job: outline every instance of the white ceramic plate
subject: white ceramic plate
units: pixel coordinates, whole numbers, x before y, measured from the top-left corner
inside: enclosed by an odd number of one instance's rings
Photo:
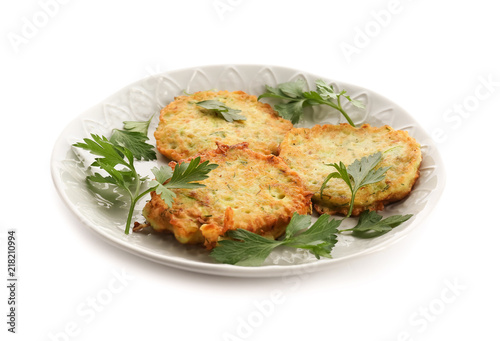
[[[383,248],[399,240],[406,235],[427,216],[438,200],[444,187],[444,171],[441,159],[431,139],[412,117],[396,104],[372,91],[356,86],[324,78],[320,76],[284,67],[259,65],[213,65],[179,70],[156,75],[129,85],[79,116],[66,127],[54,147],[51,164],[52,176],[57,189],[67,206],[88,227],[113,245],[150,260],[174,267],[197,272],[229,276],[250,277],[282,276],[298,271],[315,271],[353,257],[365,255]],[[385,235],[372,239],[356,239],[350,236],[339,236],[339,240],[332,253],[333,259],[317,259],[306,251],[283,249],[275,250],[262,267],[242,267],[215,263],[201,247],[181,245],[168,235],[133,233],[125,236],[124,228],[127,211],[126,205],[110,204],[119,199],[104,192],[100,194],[90,190],[85,179],[89,172],[89,166],[93,158],[80,149],[72,147],[73,143],[81,141],[92,133],[109,136],[113,128],[122,128],[124,120],[146,120],[183,92],[192,93],[196,91],[212,89],[227,90],[241,90],[257,96],[264,92],[266,84],[271,85],[293,80],[303,78],[311,90],[315,89],[314,83],[316,79],[323,78],[339,90],[345,89],[350,96],[365,103],[366,110],[360,110],[346,103],[345,108],[356,124],[367,123],[376,126],[387,124],[397,129],[406,130],[421,144],[423,153],[421,175],[409,198],[387,207],[382,215],[403,214],[415,214],[411,219]],[[297,126],[309,127],[316,124],[345,122],[339,113],[327,107],[314,107],[306,113],[305,117]],[[167,163],[159,153],[158,161],[138,163],[139,174],[152,178],[151,168],[158,163]],[[143,221],[141,211],[147,197],[136,206],[134,221]],[[154,144],[153,132],[158,122],[158,115],[154,117],[150,129],[150,142]],[[356,223],[354,219],[343,226]]]

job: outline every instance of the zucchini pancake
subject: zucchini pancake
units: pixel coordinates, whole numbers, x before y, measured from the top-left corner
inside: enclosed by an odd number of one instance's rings
[[[291,122],[280,117],[269,104],[258,102],[256,96],[249,95],[242,91],[236,91],[232,92],[224,91],[215,92],[211,91],[202,91],[186,96],[178,96],[169,104],[161,110],[159,124],[155,132],[158,151],[172,160],[178,161],[213,149],[217,142],[227,145],[233,145],[244,142],[248,142],[251,149],[264,154],[276,154],[278,147],[286,132],[293,128]],[[201,107],[197,102],[208,101],[218,101],[233,110],[240,110],[239,115],[244,116],[244,119],[236,119],[230,122],[219,116],[212,110]]]
[[[378,152],[382,152],[382,160],[377,167],[390,167],[382,181],[360,188],[356,194],[354,202],[352,215],[356,216],[365,210],[383,210],[385,205],[402,199],[410,193],[415,182],[419,176],[419,168],[422,158],[419,144],[405,131],[395,130],[387,125],[378,128],[365,124],[358,128],[352,126],[348,124],[327,125],[317,125],[311,128],[295,128],[288,132],[280,146],[279,156],[295,171],[301,176],[307,189],[314,193],[312,200],[315,209],[318,213],[339,214],[347,215],[351,198],[350,189],[342,179],[331,178],[320,197],[320,189],[325,178],[331,173],[337,171],[334,167],[326,165],[342,161],[346,167],[356,160]]]
[[[191,189],[171,189],[177,194],[170,209],[156,192],[151,192],[151,199],[143,209],[143,214],[149,224],[156,232],[171,232],[180,243],[189,244],[204,244],[207,249],[215,247],[218,241],[227,231],[241,228],[274,239],[283,234],[294,212],[301,214],[311,213],[311,193],[306,190],[299,175],[290,169],[281,158],[273,155],[264,155],[249,149],[247,142],[231,146],[217,144],[217,149],[199,155],[202,162],[208,161],[219,165],[211,171],[208,178],[199,182],[206,187]],[[170,166],[175,167],[176,162],[170,162]],[[190,158],[179,162],[188,162]]]

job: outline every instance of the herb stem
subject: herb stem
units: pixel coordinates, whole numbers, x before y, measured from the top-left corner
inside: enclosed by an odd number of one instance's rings
[[[334,103],[330,101],[325,101],[324,105],[325,104],[326,104],[332,107],[341,112],[351,126],[355,127],[355,125],[354,123],[348,115],[343,109],[340,102],[340,96],[338,96],[337,99],[337,105]]]
[[[351,126],[355,127],[355,124],[354,123],[348,115],[342,108],[342,106],[341,108],[340,106],[336,109],[339,110],[346,119]]]
[[[139,193],[141,185],[141,180],[139,175],[135,169],[134,167],[131,167],[132,171],[133,169],[133,174],[135,181],[135,190],[134,197],[137,197]]]
[[[349,116],[342,107],[340,103],[340,97],[341,96],[337,97],[337,104],[336,104],[329,100],[325,100],[319,103],[327,105],[341,112],[351,126],[355,127],[355,125],[354,123]]]
[[[135,184],[135,193],[132,193],[128,187],[124,187],[129,195],[131,200],[131,204],[129,210],[126,223],[125,234],[129,234],[130,227],[133,214],[136,204],[139,198],[138,196],[141,185],[140,177],[133,166],[134,165],[128,164],[127,163],[127,167],[132,170]]]
[[[349,210],[347,216],[346,214],[346,218],[350,217],[352,213],[354,204],[355,194],[356,193],[352,193],[352,197],[351,198]]]
[[[129,234],[130,226],[131,226],[131,222],[134,210],[137,203],[142,197],[151,192],[155,190],[158,186],[156,186],[147,189],[141,193],[136,195],[133,197],[131,196],[131,202],[130,208],[128,214],[125,232],[125,234]],[[131,192],[129,192],[130,196]]]
[[[127,236],[129,233],[130,227],[133,214],[135,208],[136,200],[131,200],[131,203],[128,214],[127,219],[125,233]]]

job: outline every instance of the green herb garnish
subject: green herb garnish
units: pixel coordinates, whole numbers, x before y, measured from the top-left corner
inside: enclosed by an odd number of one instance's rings
[[[147,137],[149,126],[154,115],[152,115],[148,121],[125,121],[123,122],[124,126],[124,130],[132,132],[137,132],[141,133]]]
[[[155,167],[151,170],[157,178],[149,183],[150,189],[148,193],[154,190],[159,194],[166,204],[170,207],[172,206],[173,200],[176,196],[174,192],[170,189],[180,188],[185,189],[194,189],[206,186],[196,182],[208,178],[208,173],[219,166],[216,164],[209,164],[209,160],[200,164],[200,156],[187,163],[176,164],[173,172],[170,167],[164,166],[159,168]],[[164,182],[170,179],[167,183]]]
[[[341,232],[352,232],[352,235],[359,238],[372,238],[377,237],[388,232],[394,228],[394,227],[398,226],[412,217],[412,214],[402,215],[396,215],[388,217],[384,219],[378,213],[374,211],[370,211],[366,210],[361,213],[357,224],[355,227],[348,229],[338,231]]]
[[[92,182],[110,184],[118,187],[126,192],[131,201],[124,233],[129,234],[134,209],[138,201],[145,195],[155,190],[170,207],[175,195],[169,188],[196,188],[205,186],[194,182],[207,178],[206,174],[218,166],[213,164],[209,166],[208,161],[201,164],[199,157],[190,162],[176,165],[173,172],[170,167],[163,166],[152,170],[157,179],[150,182],[148,187],[146,183],[147,177],[143,177],[138,174],[134,164],[134,160],[149,160],[156,159],[156,154],[152,150],[153,146],[146,143],[147,137],[147,129],[149,122],[145,125],[140,122],[128,121],[124,130],[114,130],[109,140],[105,137],[91,134],[91,138],[84,138],[82,142],[75,143],[73,146],[87,150],[92,154],[97,156],[91,166],[99,168],[109,175],[104,177],[101,173],[96,172],[86,178]],[[168,183],[163,183],[170,179]]]
[[[229,122],[233,122],[235,120],[246,120],[246,117],[238,114],[241,110],[231,108],[227,106],[223,103],[217,100],[207,100],[201,101],[196,103],[196,105],[209,110],[215,113],[215,114]]]
[[[387,171],[390,167],[384,167],[376,168],[382,160],[382,153],[378,152],[367,157],[364,157],[360,160],[356,160],[346,168],[342,162],[335,164],[327,164],[336,168],[338,172],[330,173],[325,179],[320,190],[321,197],[324,189],[331,178],[340,178],[347,184],[351,192],[351,198],[349,210],[346,218],[350,216],[353,209],[355,196],[358,190],[363,187],[383,180]],[[377,212],[365,210],[361,213],[357,224],[354,228],[342,230],[338,232],[352,232],[352,235],[359,238],[373,238],[381,235],[389,231],[412,217],[412,214],[391,216],[384,219]]]
[[[289,120],[294,124],[298,123],[305,107],[324,104],[329,106],[341,112],[351,126],[356,126],[342,107],[341,101],[341,97],[345,98],[355,106],[361,108],[365,107],[360,101],[354,100],[347,96],[344,89],[340,93],[336,93],[332,86],[328,85],[324,80],[316,80],[316,91],[304,92],[305,83],[301,78],[295,81],[278,84],[276,88],[266,85],[266,92],[258,97],[259,100],[267,97],[280,99],[288,101],[286,103],[278,104],[274,106],[279,115],[284,118]]]
[[[280,240],[274,240],[263,237],[255,233],[240,229],[232,230],[227,232],[226,236],[233,239],[222,240],[217,247],[213,249],[210,255],[219,262],[236,265],[247,266],[257,266],[261,265],[273,250],[279,246],[285,246],[302,249],[306,249],[318,258],[323,257],[332,258],[331,251],[337,241],[336,233],[341,221],[330,218],[327,214],[321,215],[315,223],[309,228],[311,221],[311,216],[294,213],[291,220],[286,229],[284,239]]]
[[[367,157],[364,157],[360,160],[356,160],[346,168],[344,164],[341,162],[333,164],[327,164],[328,166],[332,166],[336,168],[337,172],[330,173],[325,179],[320,190],[320,197],[322,197],[324,189],[331,178],[338,178],[343,179],[348,186],[351,192],[351,198],[349,210],[346,216],[348,218],[351,214],[353,209],[355,196],[358,190],[364,186],[378,182],[385,178],[385,174],[390,167],[383,167],[376,169],[376,168],[382,159],[382,152],[378,152]]]
[[[153,116],[147,121],[125,121],[123,130],[113,129],[112,134],[109,141],[114,145],[120,146],[131,151],[135,159],[148,161],[156,159],[156,154],[153,145],[146,143],[148,139],[148,131],[149,125]]]

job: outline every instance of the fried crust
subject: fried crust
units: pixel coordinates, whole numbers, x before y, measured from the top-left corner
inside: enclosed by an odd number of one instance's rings
[[[293,127],[291,122],[280,117],[269,104],[259,102],[256,96],[249,95],[242,91],[231,92],[227,91],[200,91],[188,96],[178,96],[169,104],[161,110],[159,124],[154,134],[159,152],[172,160],[178,161],[213,149],[216,143],[221,143],[227,145],[233,145],[243,142],[248,142],[251,149],[264,154],[276,154],[278,147],[286,132]],[[233,109],[242,110],[239,114],[245,116],[247,120],[241,120],[229,122],[208,110],[196,105],[197,102],[205,100],[218,100]]]
[[[207,187],[192,189],[173,189],[176,195],[172,207],[168,207],[158,194],[151,192],[151,199],[143,209],[143,214],[147,221],[155,230],[172,232],[179,242],[187,244],[204,244],[207,249],[215,247],[218,241],[227,231],[241,228],[271,238],[277,238],[284,233],[293,213],[306,214],[311,212],[311,193],[306,190],[299,175],[293,171],[278,156],[261,154],[249,149],[247,143],[229,146],[218,143],[217,149],[199,155],[202,162],[207,161],[220,165],[211,171],[208,178],[200,182]],[[173,169],[176,163],[171,161],[170,165]],[[189,162],[191,158],[179,162]]]
[[[360,188],[356,194],[352,215],[356,216],[365,210],[383,210],[385,205],[405,198],[411,191],[419,175],[419,169],[422,158],[420,146],[406,131],[396,130],[389,126],[375,127],[365,124],[358,128],[353,127],[348,124],[328,125],[317,125],[311,128],[295,128],[288,132],[279,148],[279,156],[295,171],[303,178],[306,189],[314,193],[312,200],[314,208],[318,213],[337,214],[347,215],[352,192],[342,179],[331,178],[320,197],[320,188],[328,174],[336,171],[334,167],[326,165],[341,162],[348,166],[357,159],[379,152],[383,152],[383,158],[378,167],[390,166],[385,179],[377,183]]]

